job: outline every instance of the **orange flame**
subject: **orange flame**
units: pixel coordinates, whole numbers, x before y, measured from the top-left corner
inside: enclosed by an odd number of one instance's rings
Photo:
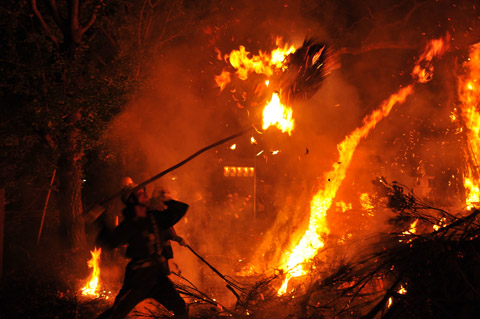
[[[270,64],[268,55],[260,51],[258,55],[254,55],[250,58],[249,56],[250,54],[242,44],[238,50],[233,50],[230,54],[226,56],[231,64],[237,71],[237,75],[239,79],[243,80],[247,80],[249,72],[250,73],[264,74],[270,77],[273,73],[273,70]]]
[[[353,204],[349,203],[348,204],[342,201],[336,203],[336,207],[341,208],[339,209],[343,212],[347,212],[345,211],[350,210],[352,209],[352,205]]]
[[[271,76],[278,70],[285,71],[286,67],[285,63],[286,57],[296,51],[295,46],[282,43],[282,38],[277,37],[276,42],[277,48],[273,50],[270,54],[260,51],[258,55],[252,55],[242,44],[239,49],[232,51],[224,57],[236,71],[236,76],[242,80],[246,80],[251,73],[262,74],[267,77],[265,84],[268,88],[270,82],[267,78]],[[263,122],[263,130],[267,129],[271,125],[276,127],[290,135],[293,128],[294,122],[292,118],[292,109],[281,104],[279,94],[274,92],[271,100],[267,103],[263,112],[264,119]],[[222,91],[227,84],[231,82],[231,74],[224,69],[221,74],[216,76],[215,81]]]
[[[245,46],[241,45],[238,50],[233,50],[231,53],[224,56],[225,61],[227,61],[235,68],[237,77],[242,80],[246,80],[250,73],[264,74],[268,77],[272,76],[276,70],[285,70],[285,58],[290,54],[295,52],[296,48],[292,45],[284,44],[282,47],[282,39],[277,37],[276,42],[277,48],[273,50],[270,54],[260,51],[258,55],[252,55],[246,50]],[[231,80],[231,74],[224,69],[221,74],[215,77],[217,84],[222,90]]]
[[[335,196],[345,177],[355,150],[361,139],[367,137],[369,133],[376,125],[379,121],[388,116],[394,105],[398,103],[403,103],[409,95],[413,93],[414,84],[410,84],[389,97],[379,108],[363,119],[363,126],[358,128],[345,138],[337,147],[339,154],[339,158],[333,165],[332,170],[327,173],[324,178],[326,182],[323,189],[319,190],[310,203],[310,219],[308,228],[296,247],[285,257],[286,261],[281,264],[280,268],[286,272],[286,277],[281,287],[277,293],[280,295],[286,293],[288,283],[291,278],[305,274],[303,267],[304,264],[311,260],[324,245],[322,238],[329,234],[329,230],[327,226],[326,214],[330,207]],[[450,38],[448,34],[444,39],[433,40],[429,42],[424,52],[415,66],[412,75],[417,82],[423,83],[425,79],[418,75],[425,74],[431,78],[433,70],[431,62],[434,56],[442,54],[446,50],[448,42]],[[419,64],[424,64],[423,68]]]
[[[433,70],[434,70],[432,62],[433,58],[436,56],[442,55],[449,47],[450,38],[451,38],[448,32],[447,35],[443,38],[431,40],[427,45],[426,48],[418,60],[412,71],[412,75],[414,79],[421,83],[425,83],[430,81],[433,76]]]
[[[99,290],[98,292],[99,287],[99,283],[100,269],[99,265],[101,252],[101,248],[97,249],[95,246],[94,251],[90,251],[92,258],[88,262],[88,267],[93,268],[92,273],[89,280],[86,284],[82,289],[82,294],[86,296],[92,296],[99,297],[100,295]]]
[[[389,297],[387,304],[387,308],[390,308],[393,303],[393,301],[392,297]]]
[[[220,89],[220,91],[224,91],[223,90],[227,84],[231,82],[231,75],[228,71],[224,70],[223,70],[221,74],[217,76],[215,76],[215,80],[217,84],[217,85]]]
[[[283,132],[287,132],[290,136],[294,126],[294,121],[292,117],[293,112],[291,108],[284,105],[280,102],[280,98],[277,93],[273,93],[271,101],[268,102],[263,111],[263,129],[265,130],[271,126],[275,126]]]
[[[416,219],[410,226],[409,230],[403,232],[404,235],[411,235],[416,233],[416,228],[418,221],[418,219]]]
[[[225,55],[225,60],[228,60],[232,66],[236,69],[236,73],[239,79],[244,80],[248,78],[249,73],[265,74],[268,77],[272,75],[276,69],[285,69],[284,62],[287,55],[295,52],[295,47],[286,44],[281,48],[281,38],[277,38],[276,41],[277,49],[273,50],[271,54],[260,51],[258,55],[254,55],[250,57],[250,52],[246,51],[245,47],[241,45],[238,50],[234,50],[229,54]]]
[[[273,51],[272,50],[270,64],[275,66],[284,70],[287,68],[284,64],[285,58],[290,54],[294,53],[297,49],[292,45],[285,44],[281,48],[282,43],[282,39],[278,36],[276,39],[276,44],[278,48]]]
[[[478,107],[480,104],[480,85],[478,81],[480,78],[480,44],[475,44],[471,49],[467,65],[468,71],[465,77],[460,79],[459,88],[459,99],[461,103],[460,110],[462,117],[464,126],[466,127],[465,133],[468,141],[468,146],[465,151],[465,156],[467,160],[467,166],[464,175],[464,185],[466,192],[466,200],[467,208],[470,209],[476,204],[480,203],[480,185],[478,167],[477,155],[480,151],[480,114]]]
[[[309,227],[299,243],[288,257],[288,261],[284,263],[281,267],[287,274],[286,279],[278,292],[280,294],[285,294],[288,281],[291,277],[297,277],[305,273],[301,265],[315,256],[319,249],[323,247],[325,243],[320,239],[329,233],[326,218],[326,212],[330,208],[337,191],[344,179],[355,150],[361,139],[365,138],[378,122],[387,116],[395,104],[404,102],[408,95],[413,92],[413,84],[401,89],[382,104],[381,107],[368,116],[364,118],[362,127],[358,128],[343,140],[337,147],[339,154],[338,160],[333,165],[332,170],[325,175],[324,180],[328,181],[324,186],[324,188],[318,191],[311,201]]]
[[[373,211],[374,207],[372,203],[371,199],[368,193],[362,193],[360,196],[360,203],[362,207],[363,210],[367,212],[369,216],[374,216]]]

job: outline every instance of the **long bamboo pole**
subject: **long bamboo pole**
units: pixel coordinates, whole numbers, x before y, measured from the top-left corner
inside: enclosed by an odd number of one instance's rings
[[[224,143],[235,138],[243,135],[250,131],[253,128],[249,126],[236,133],[204,147],[182,161],[165,170],[145,181],[141,183],[132,190],[134,191],[140,189],[172,171],[180,167],[206,151],[211,149]],[[87,212],[85,218],[87,223],[93,223],[105,210],[104,205],[122,194],[122,191],[119,191],[111,196],[90,208]]]

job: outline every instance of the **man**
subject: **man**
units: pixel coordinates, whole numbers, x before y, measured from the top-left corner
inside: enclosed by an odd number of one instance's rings
[[[166,266],[169,267],[165,270],[170,274],[169,264],[169,260],[174,258],[173,251],[171,241],[175,241],[180,245],[185,247],[187,244],[186,240],[178,235],[175,230],[173,226],[163,232],[163,247],[162,256],[166,258],[167,260]],[[165,211],[166,207],[165,202],[170,198],[170,194],[162,187],[153,189],[152,196],[149,203],[149,208],[154,210]]]
[[[139,188],[133,182],[124,186],[121,198],[126,207],[122,211],[124,219],[116,228],[112,230],[104,226],[98,237],[98,241],[111,249],[122,245],[127,244],[126,256],[131,259],[126,268],[124,283],[115,300],[114,305],[98,317],[112,319],[125,318],[132,309],[144,299],[153,298],[174,313],[174,317],[179,319],[188,318],[188,311],[185,303],[168,277],[168,263],[166,258],[162,256],[164,232],[177,223],[186,213],[189,205],[167,198],[164,203],[166,208],[162,211],[147,208],[149,204],[149,198],[144,188]]]

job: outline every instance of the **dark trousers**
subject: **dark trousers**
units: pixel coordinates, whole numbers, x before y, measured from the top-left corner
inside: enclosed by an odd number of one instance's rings
[[[176,317],[187,318],[187,309],[184,301],[174,287],[172,281],[168,278],[162,265],[158,265],[142,268],[137,268],[133,267],[129,264],[126,270],[124,284],[116,298],[113,306],[98,317],[100,319],[120,319],[125,318],[132,309],[140,302],[148,298],[152,298],[174,313]]]

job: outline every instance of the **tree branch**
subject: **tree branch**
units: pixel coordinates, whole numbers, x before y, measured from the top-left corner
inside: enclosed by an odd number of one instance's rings
[[[70,6],[70,13],[71,17],[70,22],[70,26],[72,35],[75,34],[79,27],[79,16],[78,18],[79,10],[79,0],[72,0],[69,2]]]
[[[372,51],[379,50],[389,49],[410,50],[418,50],[418,47],[411,44],[405,43],[393,42],[389,42],[385,41],[385,42],[376,43],[372,43],[368,45],[363,45],[359,48],[342,48],[334,52],[339,55],[345,54],[349,54],[356,55],[361,54]]]
[[[144,18],[145,9],[147,1],[148,0],[145,0],[142,6],[141,12],[140,13],[140,17],[138,26],[137,37],[138,45],[140,46],[142,43],[142,35],[141,37],[142,31],[142,26]]]
[[[95,9],[86,25],[82,28],[81,28],[79,32],[81,37],[92,25],[93,25],[96,20],[97,16],[96,13],[97,9]]]
[[[36,0],[31,0],[32,9],[34,13],[37,17],[48,36],[53,43],[54,43],[57,48],[59,48],[59,42],[56,36],[55,36],[50,28],[44,19],[42,15],[38,9]]]
[[[60,16],[57,5],[56,0],[50,0],[50,8],[52,12],[52,17],[53,15],[54,20],[58,26],[63,32],[65,27],[64,23],[65,23],[63,19]]]
[[[169,23],[172,16],[172,14],[175,4],[175,0],[173,0],[170,7],[162,29],[159,39],[162,39],[165,35],[168,23]],[[164,43],[169,41],[172,37],[170,37],[170,39],[165,40],[167,41],[161,41]],[[173,38],[177,37],[179,35],[174,35]]]
[[[94,8],[91,16],[89,20],[86,24],[85,26],[80,29],[79,34],[81,36],[88,30],[88,28],[89,30],[96,20],[98,11],[103,4],[104,1],[103,0],[99,0],[97,4]]]

